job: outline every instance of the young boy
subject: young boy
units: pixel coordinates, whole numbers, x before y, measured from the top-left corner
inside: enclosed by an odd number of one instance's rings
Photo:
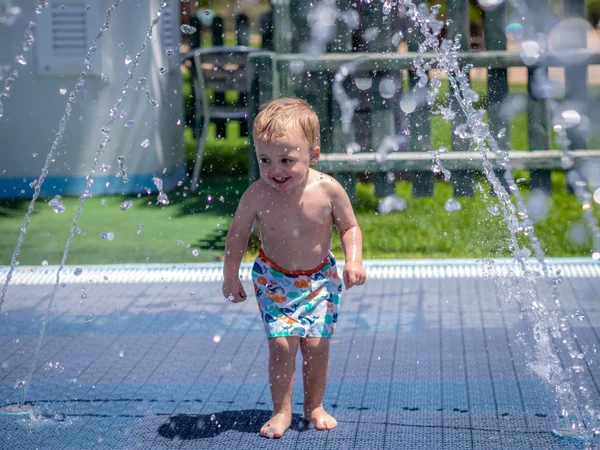
[[[293,98],[283,98],[264,104],[253,125],[253,134],[260,171],[260,179],[251,185],[241,199],[227,236],[224,269],[223,295],[234,303],[245,301],[247,297],[238,275],[240,265],[254,221],[258,221],[262,245],[252,271],[255,293],[269,342],[269,378],[274,410],[271,418],[260,430],[261,436],[279,438],[290,427],[292,416],[292,396],[296,354],[299,346],[303,355],[304,415],[309,424],[320,430],[333,429],[337,421],[324,410],[322,402],[328,375],[329,338],[333,335],[342,288],[334,257],[330,252],[333,224],[337,228],[346,260],[342,276],[346,288],[364,284],[367,276],[362,266],[362,235],[346,192],[336,180],[309,167],[320,159],[319,122],[314,111],[305,101]]]

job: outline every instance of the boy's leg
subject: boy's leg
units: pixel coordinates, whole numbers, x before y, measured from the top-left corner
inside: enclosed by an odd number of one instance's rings
[[[325,411],[323,407],[322,401],[326,387],[328,375],[329,351],[330,340],[326,338],[308,337],[300,340],[300,345],[303,356],[304,409],[305,419],[320,430],[331,429],[337,425],[336,419]]]
[[[270,420],[264,424],[260,431],[261,435],[267,437],[278,438],[282,436],[286,430],[290,427],[292,418],[292,398],[295,368],[295,360],[298,348],[298,337],[278,337],[269,339],[269,379],[272,398],[274,406],[273,414]]]

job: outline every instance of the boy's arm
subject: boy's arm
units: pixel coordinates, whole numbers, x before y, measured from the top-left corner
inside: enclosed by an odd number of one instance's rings
[[[347,288],[357,285],[362,285],[366,280],[366,273],[362,266],[362,233],[359,226],[351,205],[350,199],[341,185],[337,181],[332,179],[328,186],[331,202],[333,219],[339,234],[342,248],[345,256],[344,279]]]
[[[224,275],[223,294],[227,297],[233,296],[235,301],[240,301],[244,300],[246,295],[239,281],[239,269],[256,216],[255,198],[256,194],[256,189],[251,186],[242,196],[238,205],[236,212],[228,230],[226,244],[224,259]]]

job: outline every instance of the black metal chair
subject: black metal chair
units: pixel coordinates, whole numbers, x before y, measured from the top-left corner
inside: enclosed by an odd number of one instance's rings
[[[244,46],[215,46],[195,49],[183,55],[183,59],[192,61],[193,81],[193,87],[195,99],[195,135],[200,136],[196,153],[191,187],[194,192],[197,188],[197,184],[201,166],[201,162],[210,122],[217,121],[238,120],[247,127],[248,110],[247,101],[248,84],[247,71],[248,53],[261,50]],[[217,105],[209,103],[207,92],[210,90],[214,92],[215,96],[232,90],[240,93],[240,101],[237,106],[229,106],[224,103]]]

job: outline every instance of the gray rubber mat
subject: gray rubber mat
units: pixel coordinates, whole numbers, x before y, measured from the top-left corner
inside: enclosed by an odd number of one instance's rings
[[[463,261],[465,274],[452,276],[452,264],[414,264],[388,264],[364,286],[346,291],[342,301],[339,322],[331,347],[330,379],[325,396],[325,407],[338,419],[338,428],[327,432],[306,429],[301,418],[303,391],[300,375],[296,379],[293,426],[278,442],[258,437],[258,428],[270,417],[271,403],[267,378],[267,344],[253,295],[237,306],[222,299],[219,281],[175,281],[171,279],[148,281],[115,282],[117,270],[96,279],[86,270],[58,290],[27,398],[39,408],[35,416],[0,414],[0,448],[17,449],[284,448],[371,449],[380,448],[403,449],[483,449],[584,448],[584,444],[559,440],[550,431],[562,422],[560,409],[549,386],[528,369],[524,348],[516,342],[531,334],[531,325],[521,311],[493,281],[475,273],[481,264]],[[0,405],[22,401],[22,381],[27,379],[52,285],[21,281],[10,286],[0,317]],[[556,312],[575,330],[578,345],[598,349],[600,332],[600,280],[594,274],[597,266],[588,265],[585,273],[563,268],[564,280],[559,286],[561,303]],[[586,374],[597,389],[600,375],[598,360],[588,361]],[[536,295],[547,299],[548,287],[540,281]],[[402,267],[413,274],[401,276]],[[600,403],[600,391],[592,394]],[[244,281],[248,293],[252,286]]]

